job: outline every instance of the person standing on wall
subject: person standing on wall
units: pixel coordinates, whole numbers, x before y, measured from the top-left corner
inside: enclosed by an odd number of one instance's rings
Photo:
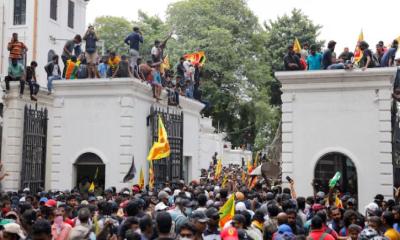
[[[143,43],[143,37],[141,32],[139,28],[138,27],[134,27],[132,33],[126,37],[124,41],[130,48],[129,52],[130,56],[130,60],[131,68],[134,69],[134,67],[137,63],[137,59],[139,58],[139,49],[140,43]]]
[[[24,61],[23,56],[28,50],[25,44],[24,43],[19,41],[18,38],[18,34],[13,32],[11,40],[8,44],[7,48],[10,53],[9,57],[10,63],[11,63],[13,59],[16,59],[18,63],[24,65]]]
[[[88,69],[88,77],[90,78],[94,78],[98,76],[96,68],[97,56],[97,49],[96,42],[99,40],[93,26],[89,26],[83,38],[86,42],[86,47],[85,49],[86,53],[86,57]]]
[[[80,36],[79,34],[75,36],[74,39],[67,41],[65,45],[64,44],[63,52],[61,56],[61,58],[64,64],[64,68],[63,70],[62,77],[65,78],[66,68],[67,70],[67,62],[74,54],[72,53],[75,53],[75,56],[79,56],[80,53],[77,53],[77,49],[79,49],[80,48],[76,48],[82,41],[81,34]]]

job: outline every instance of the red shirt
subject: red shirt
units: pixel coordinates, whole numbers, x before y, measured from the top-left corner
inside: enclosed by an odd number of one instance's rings
[[[310,238],[314,240],[320,240],[322,236],[325,232],[323,228],[322,229],[312,230],[309,235],[308,238]],[[326,234],[326,236],[321,240],[335,240],[335,239],[332,235],[328,234]]]

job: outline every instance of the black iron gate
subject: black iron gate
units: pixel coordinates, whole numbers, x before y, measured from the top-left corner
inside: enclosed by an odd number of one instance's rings
[[[164,109],[152,107],[151,108],[149,119],[149,123],[151,127],[151,134],[152,142],[158,141],[158,125],[157,123],[158,115],[160,115],[167,131],[169,144],[170,144],[171,154],[169,158],[154,161],[155,186],[158,187],[162,184],[166,182],[171,182],[172,185],[182,179],[183,153],[183,112],[179,111],[175,109],[168,108]]]
[[[37,192],[40,187],[43,188],[45,183],[46,153],[47,137],[47,130],[48,112],[46,108],[38,109],[36,104],[34,108],[30,105],[26,105],[24,111],[24,121],[23,144],[22,160],[21,181],[21,189],[29,187],[32,192]]]

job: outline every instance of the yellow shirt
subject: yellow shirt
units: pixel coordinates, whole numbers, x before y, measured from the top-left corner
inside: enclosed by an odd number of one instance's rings
[[[386,237],[390,240],[400,240],[400,233],[395,230],[396,229],[390,228],[388,229],[387,229],[384,235]]]

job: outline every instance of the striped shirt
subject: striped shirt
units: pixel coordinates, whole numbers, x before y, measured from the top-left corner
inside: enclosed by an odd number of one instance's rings
[[[16,42],[10,42],[8,45],[9,50],[10,52],[10,56],[8,56],[12,59],[22,59],[23,51],[24,50],[26,50],[26,45],[25,47],[24,43],[18,41]]]

